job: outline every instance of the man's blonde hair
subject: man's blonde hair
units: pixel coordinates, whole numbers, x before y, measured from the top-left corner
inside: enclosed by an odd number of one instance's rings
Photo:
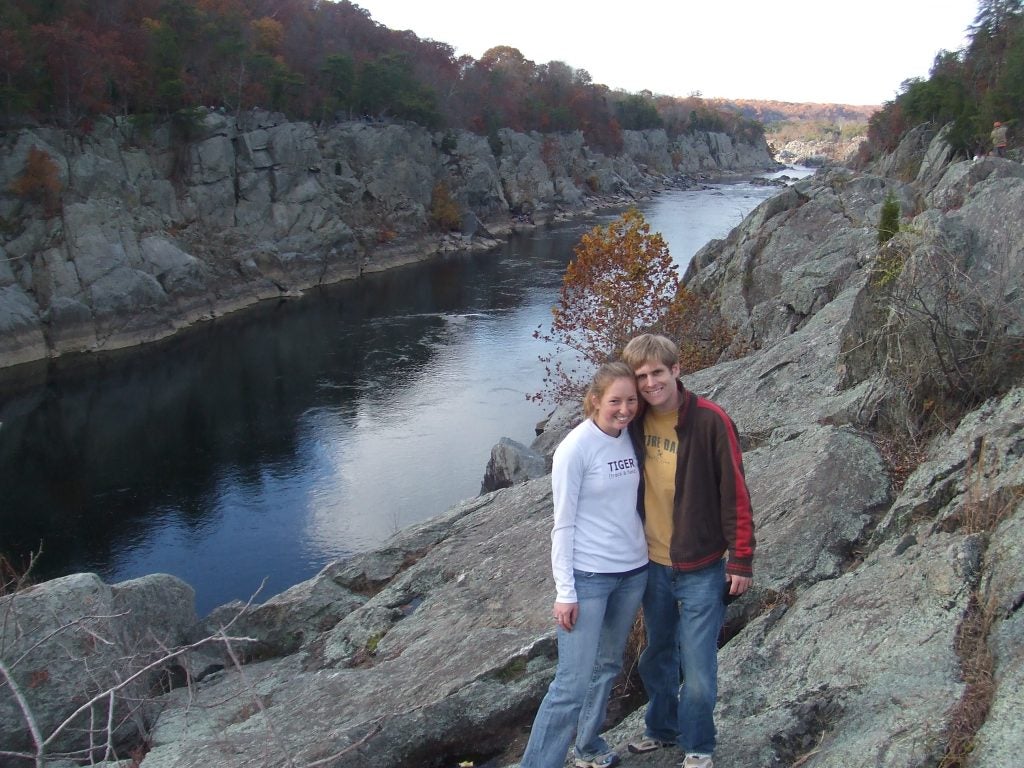
[[[627,344],[622,353],[621,358],[634,371],[647,363],[658,362],[670,368],[679,363],[679,348],[672,340],[665,336],[653,334],[643,334],[634,338]]]

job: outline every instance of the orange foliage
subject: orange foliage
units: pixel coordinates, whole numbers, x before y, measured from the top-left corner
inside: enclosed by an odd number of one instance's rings
[[[56,213],[60,202],[61,184],[57,165],[46,152],[33,145],[28,152],[24,169],[20,175],[10,183],[9,188],[12,193],[30,202],[42,205],[46,215],[51,216]]]
[[[574,250],[575,258],[567,267],[557,306],[553,308],[550,333],[535,330],[534,337],[555,344],[558,351],[540,357],[546,366],[544,391],[533,396],[534,400],[551,399],[561,403],[578,396],[589,377],[589,370],[579,371],[573,365],[593,367],[615,357],[633,336],[659,325],[674,304],[678,289],[678,273],[661,234],[651,234],[649,226],[639,210],[631,209],[606,227],[598,226],[582,236]],[[562,353],[565,349],[577,358],[575,363],[566,362]]]
[[[671,307],[658,331],[676,341],[680,351],[679,363],[681,374],[692,373],[715,364],[723,352],[733,341],[735,334],[734,329],[727,324],[715,307],[706,297],[696,294],[681,286]]]
[[[251,22],[251,27],[256,37],[255,42],[257,49],[268,53],[275,53],[280,49],[284,36],[284,26],[279,22],[266,16]]]
[[[432,191],[430,212],[432,222],[436,228],[442,231],[455,231],[461,228],[461,217],[457,203],[452,197],[449,187],[443,182],[438,182]]]
[[[652,232],[640,211],[632,208],[606,227],[598,226],[582,236],[574,251],[575,258],[566,269],[558,305],[552,309],[552,324],[548,334],[536,329],[533,337],[555,345],[555,351],[539,357],[546,367],[542,391],[530,396],[533,401],[548,400],[561,404],[578,398],[588,382],[592,369],[605,361],[617,358],[628,341],[642,332],[661,333],[679,342],[681,368],[685,374],[713,365],[733,339],[734,333],[708,299],[680,286],[678,272],[661,234]]]

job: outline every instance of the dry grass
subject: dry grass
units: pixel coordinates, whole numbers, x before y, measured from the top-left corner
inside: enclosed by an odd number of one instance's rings
[[[1024,486],[1000,486],[990,478],[986,463],[987,449],[987,441],[983,438],[977,445],[966,471],[965,482],[966,489],[964,502],[958,516],[961,529],[967,533],[988,533],[994,530],[1024,498]]]
[[[959,658],[965,686],[963,694],[950,713],[947,725],[947,748],[938,768],[960,768],[965,765],[974,743],[974,737],[987,718],[995,692],[994,673],[994,660],[988,645],[988,637],[997,615],[995,601],[991,599],[982,604],[977,591],[972,597],[965,616],[958,629],[955,646]]]
[[[995,694],[995,661],[988,643],[989,636],[999,614],[997,599],[993,596],[985,597],[981,588],[973,590],[965,615],[957,629],[955,645],[965,686],[963,694],[950,712],[947,724],[947,748],[938,768],[962,768],[973,748],[975,736],[986,720]],[[1018,486],[991,488],[985,468],[986,445],[983,439],[976,447],[975,456],[966,473],[966,498],[957,517],[960,528],[966,534],[989,534],[1019,505],[1024,497],[1024,488]]]
[[[637,616],[628,638],[624,654],[622,670],[614,685],[609,698],[607,728],[618,723],[646,701],[646,694],[639,676],[638,665],[640,655],[646,644],[646,634],[642,610]]]
[[[20,567],[12,563],[7,556],[0,554],[0,597],[12,594],[26,588],[32,584],[30,574],[36,562],[42,551],[41,546],[39,551],[29,554],[27,562],[23,563]]]
[[[894,495],[898,495],[908,478],[924,460],[926,455],[926,450],[922,441],[910,439],[908,435],[891,435],[875,433],[872,439],[882,458],[888,470],[892,484]]]

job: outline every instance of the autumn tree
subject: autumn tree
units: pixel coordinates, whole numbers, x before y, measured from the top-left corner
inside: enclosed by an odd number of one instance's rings
[[[577,398],[589,378],[590,369],[616,356],[633,336],[659,326],[673,306],[679,289],[678,273],[662,235],[650,232],[649,225],[637,209],[631,209],[607,226],[598,226],[582,236],[574,251],[575,256],[566,269],[558,303],[553,309],[550,331],[546,333],[539,328],[533,333],[535,338],[555,344],[555,351],[540,357],[546,366],[543,391],[533,396],[535,400],[547,399],[562,402]]]
[[[20,175],[10,183],[9,188],[12,193],[29,202],[41,205],[46,216],[53,216],[59,207],[61,188],[61,184],[58,167],[49,154],[33,145],[28,152],[24,169]]]
[[[871,118],[868,136],[870,153],[891,152],[910,128],[925,122],[938,126],[952,124],[945,138],[961,157],[969,157],[985,146],[994,120],[1009,121],[1024,110],[1024,0],[981,0],[975,21],[968,31],[969,44],[960,51],[940,51],[936,57],[928,79],[913,78],[903,82],[901,92],[893,101],[889,101]],[[862,162],[870,159],[865,151]]]
[[[352,1],[266,0],[3,0],[0,4],[0,121],[16,125],[25,120],[60,122],[87,130],[96,115],[172,115],[199,107],[216,107],[236,114],[254,107],[281,111],[291,119],[327,119],[360,113],[412,121],[432,127],[465,128],[487,137],[495,154],[502,152],[501,128],[548,133],[581,131],[590,148],[609,154],[621,152],[624,128],[645,128],[662,124],[672,137],[685,126],[670,97],[652,98],[648,91],[634,97],[593,82],[588,72],[561,60],[539,65],[508,44],[492,47],[477,60],[469,56],[456,57],[452,45],[385,27]],[[1009,93],[994,101],[992,108],[1007,113],[1014,101]],[[721,125],[733,125],[719,114]]]
[[[458,205],[452,196],[449,186],[444,182],[438,182],[432,190],[430,209],[430,219],[433,226],[437,229],[443,231],[457,231],[461,226],[461,216]]]
[[[107,113],[122,102],[131,90],[136,71],[135,63],[121,53],[120,36],[113,30],[95,30],[76,25],[66,18],[54,25],[37,25],[32,28],[33,42],[42,54],[52,88],[53,108],[67,125],[72,125],[85,116]]]

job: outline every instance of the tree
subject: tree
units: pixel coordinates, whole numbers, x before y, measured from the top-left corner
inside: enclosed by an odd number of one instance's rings
[[[25,200],[41,205],[46,216],[54,216],[60,205],[61,182],[58,167],[49,154],[33,145],[28,152],[24,170],[9,186],[10,191]]]
[[[457,231],[461,225],[461,217],[458,206],[451,194],[449,186],[443,182],[438,182],[432,190],[430,210],[430,219],[433,226],[441,231]]]
[[[342,111],[350,111],[352,104],[353,92],[355,81],[355,70],[354,63],[351,57],[340,54],[328,55],[322,68],[322,81],[324,93],[323,113],[327,116],[333,116]]]
[[[619,121],[623,128],[630,130],[642,130],[662,127],[663,123],[652,97],[643,94],[628,95],[616,105],[616,109]]]
[[[388,54],[363,65],[359,72],[356,96],[358,108],[367,114],[382,117],[389,115],[418,122],[428,126],[435,126],[441,121],[436,109],[433,93],[415,79],[410,63],[405,56]]]
[[[615,357],[632,337],[662,323],[675,304],[679,288],[679,277],[667,246],[659,233],[651,234],[649,226],[638,209],[631,209],[606,227],[598,226],[582,236],[574,250],[575,258],[568,266],[564,276],[558,304],[552,309],[552,324],[548,334],[536,329],[533,337],[556,345],[556,351],[539,357],[546,366],[543,391],[532,396],[534,400],[551,399],[558,403],[578,397],[589,377],[589,370],[580,371],[574,366],[582,364],[588,368]],[[576,358],[573,363],[566,359],[565,351]]]
[[[94,30],[73,24],[70,20],[64,19],[52,26],[37,25],[32,28],[33,42],[41,52],[49,77],[54,99],[53,108],[69,127],[85,116],[106,113],[131,90],[136,71],[135,63],[122,54],[119,34],[111,30]]]
[[[140,101],[140,106],[153,108],[168,113],[173,112],[184,105],[185,87],[181,74],[182,66],[181,62],[182,54],[176,30],[170,25],[157,19],[143,18],[142,26],[146,34],[150,59],[149,70],[151,81],[151,92],[144,101]]]
[[[891,192],[886,195],[882,205],[877,235],[877,241],[880,246],[892,238],[899,230],[900,203]]]
[[[24,50],[18,37],[13,31],[6,29],[0,29],[0,114],[12,114],[25,108],[29,100],[22,90],[17,87],[26,65],[26,58]]]

